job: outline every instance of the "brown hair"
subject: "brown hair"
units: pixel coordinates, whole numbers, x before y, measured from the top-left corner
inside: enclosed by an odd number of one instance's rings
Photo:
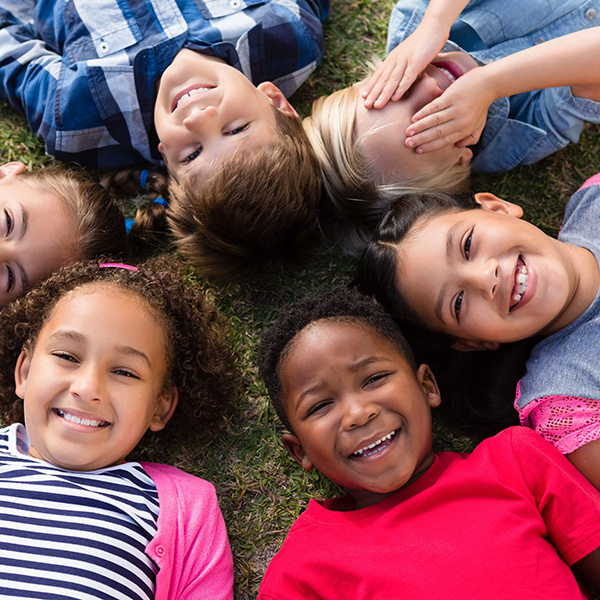
[[[62,199],[68,214],[76,230],[77,241],[76,246],[79,254],[77,258],[86,260],[101,256],[119,257],[127,252],[127,236],[122,212],[117,203],[101,185],[92,181],[81,171],[53,168],[42,168],[31,171],[25,171],[17,175],[18,178],[36,192],[46,194],[50,193]]]
[[[238,396],[239,377],[231,350],[226,342],[226,331],[224,322],[208,295],[200,289],[184,283],[184,269],[181,262],[162,255],[144,263],[136,270],[110,266],[100,268],[97,262],[77,263],[61,270],[36,286],[27,294],[10,304],[0,315],[0,410],[5,421],[13,422],[23,419],[23,402],[15,396],[14,370],[17,359],[22,349],[34,347],[39,333],[61,298],[70,291],[91,284],[98,285],[109,284],[139,296],[145,300],[163,324],[167,341],[167,371],[164,385],[175,385],[179,392],[179,404],[169,424],[168,440],[177,441],[181,434],[204,430],[222,416],[226,406]]]
[[[282,111],[274,108],[279,136],[275,143],[251,152],[238,152],[221,163],[218,170],[209,180],[198,185],[191,181],[183,183],[171,181],[171,203],[168,219],[178,250],[203,274],[213,276],[229,276],[252,270],[271,259],[297,257],[306,251],[317,230],[317,209],[321,194],[321,181],[318,162],[298,117],[287,117]]]
[[[168,203],[169,195],[169,180],[167,174],[156,170],[151,171],[138,167],[133,167],[107,173],[103,175],[100,182],[113,197],[120,198],[131,198],[145,193],[145,198],[138,204],[134,222],[129,232],[129,248],[133,254],[138,255],[149,249],[155,249],[157,245],[168,240],[167,234],[167,208],[164,203],[154,201],[160,197]],[[141,178],[144,173],[144,187]]]

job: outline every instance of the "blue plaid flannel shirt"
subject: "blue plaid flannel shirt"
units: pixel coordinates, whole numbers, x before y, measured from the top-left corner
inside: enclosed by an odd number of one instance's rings
[[[96,168],[118,168],[146,161],[163,165],[153,124],[153,106],[155,86],[161,75],[182,47],[214,55],[242,71],[255,85],[263,81],[273,81],[289,97],[321,61],[323,51],[321,22],[327,16],[329,0],[37,0],[0,0],[0,98],[25,115],[33,132],[45,140],[47,154],[63,161],[73,161]]]

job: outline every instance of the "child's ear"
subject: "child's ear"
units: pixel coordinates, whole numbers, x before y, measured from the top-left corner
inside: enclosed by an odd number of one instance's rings
[[[262,82],[257,87],[258,90],[267,96],[273,106],[283,112],[286,116],[300,118],[297,112],[286,98],[279,88],[271,82]]]
[[[440,405],[441,401],[441,396],[437,382],[433,373],[429,366],[426,364],[421,364],[417,370],[416,375],[425,393],[430,407],[436,407]]]
[[[23,172],[26,170],[26,166],[22,162],[18,162],[14,161],[0,165],[0,180],[6,177],[14,176]]]
[[[30,367],[31,360],[27,351],[22,350],[17,360],[14,373],[15,383],[15,392],[18,398],[24,399],[26,385]]]
[[[474,351],[491,350],[497,350],[499,347],[499,343],[495,342],[487,342],[471,340],[464,340],[460,339],[455,341],[451,344],[451,347],[456,350],[464,352]]]
[[[158,145],[158,148],[159,152],[161,155],[166,167],[167,167],[168,170],[168,163],[166,154],[164,151],[164,147],[161,141]]]
[[[306,454],[298,438],[293,434],[286,433],[282,435],[282,442],[290,456],[300,464],[304,470],[309,471],[315,466]]]
[[[519,206],[508,201],[502,199],[489,192],[484,192],[475,194],[475,201],[484,208],[493,212],[498,212],[517,218],[521,218],[523,215],[523,209]]]
[[[178,390],[174,385],[170,389],[162,393],[157,400],[155,411],[149,429],[154,432],[162,430],[171,418],[178,404]]]

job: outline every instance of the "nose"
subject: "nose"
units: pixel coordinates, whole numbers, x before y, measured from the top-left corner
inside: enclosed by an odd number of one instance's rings
[[[78,369],[74,375],[74,378],[71,384],[70,389],[71,394],[83,402],[93,402],[102,401],[104,397],[104,379],[99,370],[94,366],[88,366],[90,367]]]
[[[473,263],[470,267],[468,276],[470,285],[473,289],[481,293],[485,299],[490,300],[494,299],[498,288],[498,272],[499,266],[496,260],[490,259],[490,260]]]
[[[423,73],[417,81],[412,85],[406,98],[411,102],[416,113],[419,110],[441,95],[442,91],[435,79],[426,73]]]
[[[364,425],[374,418],[379,414],[380,410],[377,406],[370,401],[362,399],[358,399],[354,396],[346,400],[346,409],[343,421],[343,425],[346,430],[350,430]]]
[[[217,114],[217,109],[213,106],[209,105],[204,107],[200,106],[193,106],[187,116],[183,120],[183,124],[189,131],[196,132],[200,130],[206,131],[206,129],[216,125],[215,118]]]

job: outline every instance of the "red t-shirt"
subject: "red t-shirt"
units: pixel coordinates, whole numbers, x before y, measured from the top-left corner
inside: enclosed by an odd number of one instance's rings
[[[470,454],[447,452],[437,455],[433,465],[415,482],[377,504],[358,510],[352,510],[353,502],[349,496],[320,503],[313,500],[293,525],[280,551],[269,565],[260,589],[259,600],[327,599],[336,600],[419,599],[462,600],[518,598],[556,600],[585,598],[568,566],[600,547],[600,494],[554,447],[528,428],[514,427],[484,441]]]

